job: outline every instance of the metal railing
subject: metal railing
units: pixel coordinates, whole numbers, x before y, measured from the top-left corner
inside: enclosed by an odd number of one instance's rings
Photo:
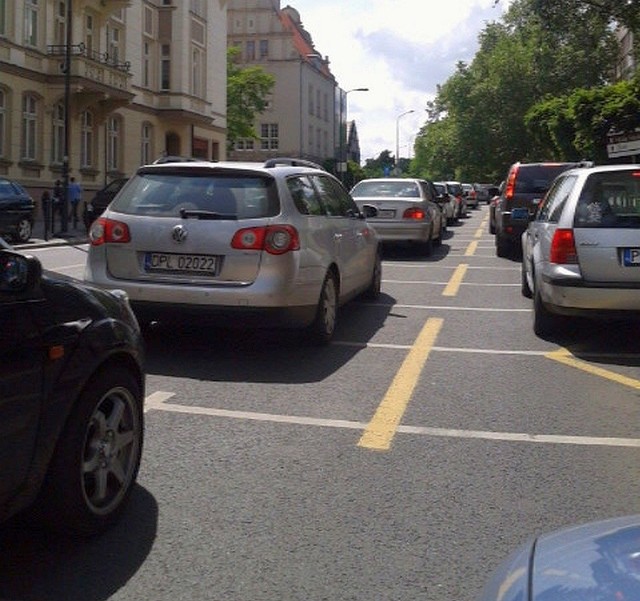
[[[84,43],[71,45],[71,55],[84,57],[96,63],[108,66],[125,73],[130,73],[131,65],[130,61],[120,62],[115,58],[110,56],[108,52],[98,52],[87,48]],[[48,45],[47,55],[52,56],[58,56],[66,58],[66,53],[67,47],[62,43],[57,45]]]

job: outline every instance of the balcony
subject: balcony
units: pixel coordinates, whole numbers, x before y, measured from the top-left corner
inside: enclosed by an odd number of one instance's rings
[[[91,51],[82,43],[71,46],[71,69],[72,93],[79,108],[100,102],[101,106],[108,112],[131,101],[134,95],[130,90],[131,66],[128,61],[122,62],[106,53]],[[47,54],[50,59],[49,68],[49,75],[53,77],[51,83],[63,85],[65,75],[66,45],[48,45]]]

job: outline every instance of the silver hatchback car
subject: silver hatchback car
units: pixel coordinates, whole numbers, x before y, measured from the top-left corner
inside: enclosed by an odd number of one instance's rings
[[[640,316],[640,165],[616,165],[567,170],[557,177],[538,208],[535,218],[522,235],[522,294],[533,298],[534,330],[537,335],[544,336],[558,331],[568,316],[583,316],[595,318],[627,318]]]
[[[375,214],[370,221],[383,242],[395,243],[404,242],[420,244],[428,257],[431,253],[434,245],[440,245],[446,226],[446,217],[440,207],[436,202],[437,192],[432,183],[426,180],[407,178],[373,178],[360,181],[351,189],[351,194],[361,210],[375,209]]]
[[[312,343],[328,343],[334,332],[339,306],[360,294],[377,297],[381,284],[381,258],[377,235],[340,181],[317,166],[297,159],[273,159],[264,163],[175,162],[142,166],[90,228],[90,246],[84,279],[101,287],[124,289],[141,323],[195,317],[208,323],[242,327],[286,327],[305,328]]]

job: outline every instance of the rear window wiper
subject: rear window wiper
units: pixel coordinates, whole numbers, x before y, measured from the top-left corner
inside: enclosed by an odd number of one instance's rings
[[[202,210],[180,209],[180,216],[184,219],[194,218],[204,220],[237,220],[238,216],[236,214],[228,213],[224,213]]]

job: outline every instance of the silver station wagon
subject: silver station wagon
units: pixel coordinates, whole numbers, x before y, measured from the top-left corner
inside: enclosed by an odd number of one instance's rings
[[[522,235],[522,293],[528,297],[533,297],[534,331],[541,336],[557,333],[566,323],[568,316],[583,316],[595,319],[640,317],[640,165],[615,165],[568,170],[557,177],[539,207],[535,217]]]
[[[125,289],[141,324],[187,318],[233,327],[291,327],[305,329],[311,342],[326,343],[333,337],[339,306],[362,293],[374,299],[381,290],[381,260],[377,235],[340,181],[317,166],[297,159],[273,159],[264,163],[172,162],[142,166],[112,201],[108,209],[91,227],[89,235],[91,242],[84,279],[101,287]]]

